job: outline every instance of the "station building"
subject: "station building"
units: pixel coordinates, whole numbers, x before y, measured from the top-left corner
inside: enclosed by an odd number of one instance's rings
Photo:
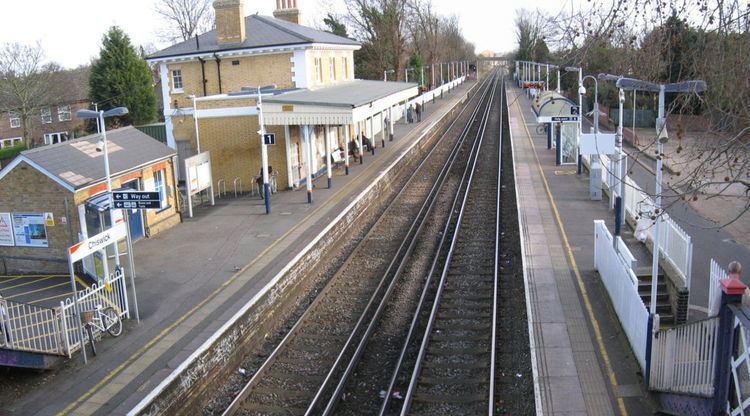
[[[110,226],[105,170],[102,151],[98,150],[100,136],[96,134],[24,151],[0,172],[0,274],[25,273],[68,273],[67,248],[77,242],[97,234]],[[162,200],[162,208],[158,210],[115,210],[116,221],[126,212],[133,240],[154,235],[179,223],[174,169],[176,157],[175,151],[132,126],[107,132],[108,148],[113,190],[126,189],[158,191]],[[107,259],[98,252],[83,261],[83,270],[91,276],[103,277]]]
[[[180,160],[205,151],[210,151],[213,185],[222,180],[227,184],[239,179],[247,189],[261,169],[261,144],[257,87],[274,86],[260,93],[266,132],[275,134],[275,144],[268,146],[269,163],[278,188],[294,188],[326,170],[331,155],[361,133],[373,141],[379,132],[382,136],[402,114],[404,106],[395,114],[397,107],[418,94],[417,83],[354,80],[353,52],[361,47],[356,41],[300,25],[300,13],[295,0],[277,0],[273,17],[256,15],[244,16],[244,0],[215,0],[213,4],[216,14],[215,29],[150,55],[147,61],[159,67],[168,145],[177,151]]]

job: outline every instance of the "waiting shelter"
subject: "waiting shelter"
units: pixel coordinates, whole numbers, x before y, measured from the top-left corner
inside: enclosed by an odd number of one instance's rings
[[[544,123],[547,127],[548,149],[556,148],[556,165],[577,164],[578,158],[579,116],[580,111],[577,104],[555,91],[545,91],[536,95],[531,103],[532,109],[536,115],[538,123]]]

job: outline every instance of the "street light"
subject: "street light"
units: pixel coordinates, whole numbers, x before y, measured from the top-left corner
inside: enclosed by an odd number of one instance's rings
[[[393,69],[387,69],[389,70],[384,70],[384,81],[387,81],[387,75],[395,73],[395,70]]]
[[[630,78],[619,78],[616,84],[618,88],[625,90],[659,92],[658,115],[656,126],[658,136],[657,143],[657,155],[656,160],[654,216],[661,216],[662,170],[663,146],[668,140],[666,125],[665,104],[665,92],[684,93],[699,93],[708,90],[705,82],[701,80],[695,80],[666,84],[661,84]],[[660,228],[661,218],[657,218],[653,235],[652,279],[650,313],[655,316],[656,310],[657,282],[658,273]],[[690,289],[690,277],[688,275],[687,288]]]
[[[262,97],[264,92],[268,93],[276,89],[276,84],[266,85],[268,86],[246,87],[242,87],[240,91],[247,92],[253,92],[257,94],[257,103],[259,127],[258,133],[261,141],[261,152],[263,191],[266,213],[267,214],[271,214],[271,196],[269,184],[268,159],[267,146],[265,139],[265,130],[262,106]]]
[[[625,176],[625,169],[623,165],[624,158],[623,145],[623,106],[625,99],[624,89],[619,88],[618,97],[619,106],[618,123],[618,127],[616,135],[616,147],[618,154],[615,171],[617,176],[618,184],[618,192],[620,199],[624,198],[625,186],[624,180]],[[601,80],[618,82],[622,77],[622,76],[601,73],[596,77]],[[621,220],[624,218],[624,206],[621,202],[617,214]],[[610,197],[610,209],[615,208],[614,199]]]

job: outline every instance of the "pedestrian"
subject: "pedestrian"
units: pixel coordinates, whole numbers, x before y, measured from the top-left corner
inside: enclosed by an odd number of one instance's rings
[[[263,171],[262,166],[259,171],[258,175],[255,176],[255,180],[258,187],[259,192],[261,199],[264,199],[264,192],[265,192],[263,184],[264,184],[263,179]],[[271,165],[268,166],[268,171],[269,181],[270,183],[270,177],[273,173],[273,169]]]
[[[351,140],[348,145],[350,156],[351,154],[355,162],[359,162],[360,152],[358,145],[357,140]]]
[[[421,104],[418,102],[416,105],[415,110],[417,118],[417,122],[421,122],[422,108]]]
[[[709,301],[709,316],[716,316],[720,312],[722,292],[721,287],[719,282],[719,287],[714,291],[714,295]],[[742,268],[741,264],[737,261],[732,261],[727,268],[727,274],[726,278],[741,280]],[[742,297],[742,306],[746,308],[750,306],[750,289],[746,289]]]
[[[413,123],[413,106],[411,105],[409,105],[407,109],[407,123],[409,124]]]

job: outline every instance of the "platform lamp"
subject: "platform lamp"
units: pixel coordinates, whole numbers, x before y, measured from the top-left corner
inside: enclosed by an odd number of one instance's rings
[[[110,169],[109,162],[106,128],[104,121],[106,118],[123,116],[129,113],[128,107],[116,107],[105,111],[101,110],[97,111],[83,109],[76,111],[76,117],[82,119],[94,119],[98,121],[98,126],[100,130],[100,139],[95,150],[103,152],[103,156],[105,168],[106,190],[108,194],[109,205],[110,227],[115,227],[114,207]],[[138,323],[140,320],[134,278],[134,267],[132,245],[130,234],[129,223],[127,227],[128,252],[131,284],[134,303],[134,310]],[[118,244],[113,244],[116,270],[121,270],[119,251]],[[74,292],[77,293],[77,288],[74,281],[70,281]],[[105,281],[108,280],[107,271],[105,271]]]
[[[623,105],[625,101],[625,96],[623,88],[618,88],[618,100],[619,104],[618,115],[618,126],[616,134],[616,139],[617,159],[615,171],[618,182],[618,193],[621,199],[621,203],[624,197],[625,186],[624,182],[625,174],[625,168],[623,165],[624,156],[623,147]],[[611,74],[601,73],[596,77],[600,80],[617,82],[622,76],[613,75]],[[624,217],[624,205],[620,204],[620,206],[615,208],[614,199],[610,197],[610,209],[617,208],[616,219],[618,215],[621,221]]]
[[[261,143],[261,153],[263,189],[262,191],[264,199],[266,214],[271,214],[271,196],[269,184],[268,157],[267,145],[265,139],[266,130],[265,129],[262,104],[262,96],[264,92],[267,93],[276,89],[277,88],[276,84],[262,86],[244,87],[240,88],[242,92],[253,92],[257,94],[257,104],[259,128],[257,132],[259,134]]]
[[[390,74],[394,74],[395,72],[395,70],[393,69],[386,69],[388,70],[384,70],[384,81],[387,81],[387,75]]]
[[[662,172],[663,146],[668,140],[665,110],[665,93],[699,93],[707,90],[707,84],[701,80],[695,80],[664,84],[660,84],[629,78],[619,78],[616,83],[617,87],[623,90],[659,92],[658,115],[656,124],[657,134],[657,149],[655,181],[654,216],[661,216]],[[660,236],[660,227],[661,219],[656,219],[653,235],[652,279],[650,313],[653,317],[656,313],[656,305]],[[688,273],[687,287],[690,288],[690,274]]]

